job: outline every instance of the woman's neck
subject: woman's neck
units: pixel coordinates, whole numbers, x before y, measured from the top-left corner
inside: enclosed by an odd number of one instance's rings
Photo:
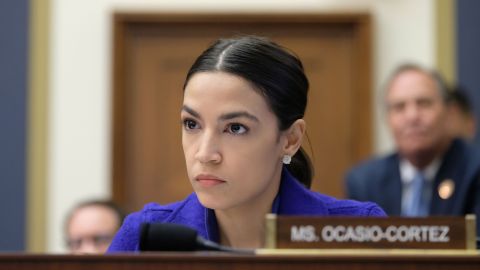
[[[216,209],[215,212],[219,227],[221,244],[237,248],[261,248],[264,246],[265,230],[265,218],[266,214],[271,212],[273,202],[279,190],[280,182],[280,174],[276,175],[277,181],[273,181],[271,186],[263,193],[247,203],[233,208],[221,210]]]

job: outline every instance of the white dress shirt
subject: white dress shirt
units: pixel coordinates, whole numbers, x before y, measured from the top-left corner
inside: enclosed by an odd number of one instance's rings
[[[413,195],[412,192],[413,192],[410,184],[413,180],[416,174],[419,172],[422,174],[426,181],[433,182],[441,163],[441,159],[437,158],[432,161],[425,169],[419,170],[406,159],[401,159],[399,166],[400,174],[402,185],[401,213],[405,213],[406,208],[408,203]]]

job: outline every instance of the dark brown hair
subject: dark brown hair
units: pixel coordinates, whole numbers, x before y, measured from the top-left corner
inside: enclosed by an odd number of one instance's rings
[[[265,98],[271,109],[277,117],[280,131],[286,130],[298,119],[303,119],[306,107],[309,84],[301,62],[295,55],[279,45],[265,38],[250,36],[218,40],[198,57],[190,69],[185,80],[184,89],[193,75],[199,72],[222,71],[242,77],[251,83]],[[286,165],[290,172],[303,184],[309,188],[312,180],[313,171],[309,157],[301,148],[292,158],[291,164]]]

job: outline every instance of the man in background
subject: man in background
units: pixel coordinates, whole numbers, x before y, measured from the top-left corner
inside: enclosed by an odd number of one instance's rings
[[[362,201],[370,201],[378,203],[389,215],[416,216],[439,215],[464,215],[470,213],[480,214],[480,151],[471,147],[462,140],[454,139],[448,129],[448,91],[438,73],[410,64],[401,66],[392,74],[386,86],[384,99],[388,124],[396,144],[396,152],[386,156],[367,161],[353,168],[346,176],[347,193],[350,198]]]
[[[476,126],[475,117],[468,97],[462,89],[458,88],[450,92],[449,99],[449,119],[447,123],[451,132],[452,132],[452,136],[462,138],[468,141],[472,141],[474,138],[476,130]]]
[[[83,202],[74,207],[68,216],[65,225],[66,241],[69,251],[73,254],[100,254],[105,252],[110,244],[116,232],[123,222],[124,214],[122,210],[113,202],[106,200],[93,200]]]

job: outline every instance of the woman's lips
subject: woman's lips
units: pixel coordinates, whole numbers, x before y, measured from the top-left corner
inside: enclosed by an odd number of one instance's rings
[[[200,175],[195,178],[195,179],[200,185],[206,187],[210,187],[222,184],[227,182],[218,177],[210,175]]]

